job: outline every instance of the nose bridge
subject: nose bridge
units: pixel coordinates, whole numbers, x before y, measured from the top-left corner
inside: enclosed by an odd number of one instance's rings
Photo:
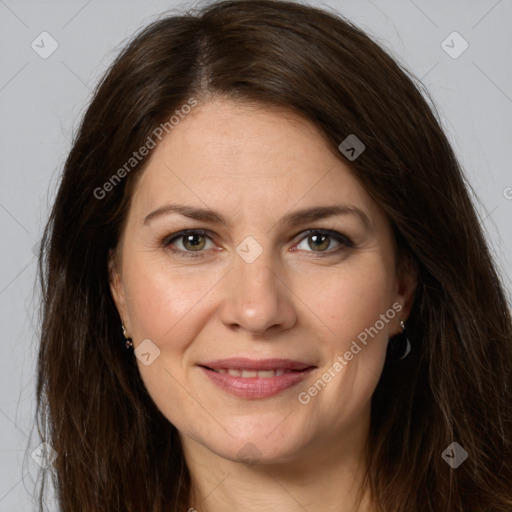
[[[276,264],[276,260],[270,249],[264,248],[262,244],[252,237],[247,237],[237,246],[232,271],[228,274],[229,284],[223,311],[223,323],[237,325],[253,332],[262,333],[270,327],[277,325],[282,327],[288,326],[293,322],[294,314],[289,295],[286,291],[286,287],[278,276],[279,269]]]
[[[262,245],[252,237],[247,237],[237,248],[237,256],[234,263],[233,276],[235,280],[235,287],[239,303],[253,308],[257,307],[260,310],[266,309],[270,311],[276,304],[278,291],[273,260],[273,256],[269,248],[264,249]]]

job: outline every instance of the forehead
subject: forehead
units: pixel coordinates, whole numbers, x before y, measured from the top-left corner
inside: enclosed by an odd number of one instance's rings
[[[227,212],[247,210],[252,213],[274,211],[279,215],[295,206],[303,207],[337,203],[356,204],[372,215],[377,214],[376,206],[355,177],[347,163],[333,153],[322,135],[314,125],[289,111],[271,109],[265,106],[242,104],[225,100],[216,100],[197,107],[176,125],[153,152],[147,165],[135,188],[132,204],[139,215],[166,202],[182,201],[188,204],[200,205]]]

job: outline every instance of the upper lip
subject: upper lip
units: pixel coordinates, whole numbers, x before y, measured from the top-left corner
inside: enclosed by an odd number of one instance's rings
[[[289,370],[303,370],[312,367],[313,365],[294,360],[274,358],[272,359],[263,359],[259,360],[246,358],[231,358],[227,359],[221,359],[197,364],[201,366],[216,370],[221,369],[245,369],[257,371],[274,370],[280,369]]]

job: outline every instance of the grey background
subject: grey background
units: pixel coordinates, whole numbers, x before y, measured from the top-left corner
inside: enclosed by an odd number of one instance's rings
[[[34,424],[35,370],[37,347],[37,295],[34,291],[36,269],[34,253],[52,201],[73,133],[91,97],[91,90],[128,37],[168,9],[193,6],[189,2],[100,0],[70,1],[0,0],[0,141],[0,217],[1,237],[0,268],[0,309],[2,332],[0,370],[0,512],[34,511],[31,497],[39,467],[29,454],[40,443],[35,430],[29,447],[29,435]],[[452,144],[479,199],[476,205],[509,294],[511,289],[512,261],[512,185],[512,0],[435,0],[352,1],[330,0],[310,4],[329,6],[346,16],[374,37],[423,82],[432,95]],[[469,44],[468,49],[456,59],[451,58],[440,45],[452,31],[458,31]],[[30,45],[44,31],[50,33],[60,46],[48,59],[42,59]]]

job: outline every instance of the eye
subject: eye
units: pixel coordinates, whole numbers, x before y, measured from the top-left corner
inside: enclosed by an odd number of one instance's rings
[[[188,230],[177,233],[165,238],[162,243],[166,247],[170,247],[173,252],[177,253],[181,253],[186,257],[194,257],[203,256],[201,253],[206,244],[205,239],[211,239],[207,232],[200,230]],[[180,242],[185,249],[175,249],[171,247],[175,241]]]
[[[307,242],[308,247],[312,249],[312,252],[332,254],[337,253],[346,248],[350,248],[354,247],[353,242],[347,237],[339,232],[328,230],[311,230],[305,233],[306,235],[301,243]],[[334,239],[340,246],[340,247],[327,251],[327,250]],[[297,247],[300,249],[300,243]]]
[[[168,248],[173,252],[185,257],[203,257],[206,244],[206,240],[212,240],[212,236],[209,232],[201,230],[185,230],[166,237],[162,240],[162,245]],[[354,247],[353,242],[346,236],[338,232],[329,230],[317,230],[308,230],[301,240],[301,244],[307,241],[309,246],[313,250],[308,252],[325,253],[329,255],[337,253],[346,248],[350,248]],[[326,251],[331,244],[334,239],[340,246],[337,248]],[[173,247],[178,241],[182,248],[177,248]],[[313,243],[309,243],[310,239]],[[300,243],[298,247],[300,250]]]

